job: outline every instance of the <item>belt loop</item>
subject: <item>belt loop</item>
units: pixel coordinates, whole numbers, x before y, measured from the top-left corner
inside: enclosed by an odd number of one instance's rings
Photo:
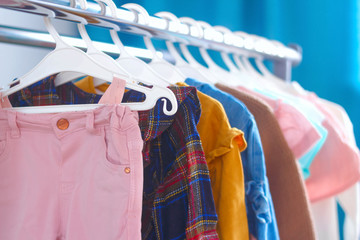
[[[8,123],[11,129],[11,136],[14,138],[19,138],[20,136],[20,131],[17,125],[16,119],[17,117],[17,113],[14,111],[9,111],[8,114]]]
[[[122,126],[124,117],[125,113],[125,110],[128,108],[120,107],[115,106],[114,117],[113,125],[114,127],[119,128],[121,129],[123,125]]]
[[[115,125],[115,120],[117,119],[116,116],[117,115],[116,112],[116,107],[115,109],[113,108],[111,112],[110,117],[109,126],[112,127]]]
[[[95,123],[94,124],[95,119],[94,112],[89,112],[87,113],[86,122],[86,129],[91,133],[95,134],[99,134],[99,131],[96,130],[94,125]]]

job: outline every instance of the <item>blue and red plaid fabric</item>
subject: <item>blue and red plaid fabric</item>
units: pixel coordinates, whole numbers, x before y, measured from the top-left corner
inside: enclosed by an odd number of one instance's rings
[[[8,97],[13,107],[38,106],[52,105],[67,104],[90,104],[97,103],[100,99],[102,95],[91,94],[84,91],[76,87],[73,83],[69,82],[62,85],[58,87],[55,87],[55,82],[54,82],[56,75],[51,76],[46,78],[33,84],[32,85],[17,92],[13,94]]]
[[[159,101],[153,109],[139,112],[139,122],[144,142],[143,156],[144,160],[144,186],[142,220],[142,239],[219,239],[216,230],[217,216],[214,203],[208,169],[198,132],[196,128],[201,112],[200,106],[195,87],[169,87],[174,93],[178,101],[178,111],[174,116],[168,116],[162,113],[163,102]],[[54,104],[66,104],[83,103],[88,100],[92,101],[99,100],[100,96],[84,92],[70,83],[55,88],[53,83],[42,86],[38,83],[36,90],[41,92],[34,92],[33,86],[16,93],[9,98],[13,106],[34,106],[47,102]],[[144,100],[144,95],[134,91],[127,91],[123,98],[123,102],[140,102]],[[28,95],[37,96],[32,98],[23,98],[25,90]],[[53,82],[54,79],[43,80],[42,85],[47,81]],[[52,88],[46,90],[46,86]],[[77,91],[82,91],[79,95]]]

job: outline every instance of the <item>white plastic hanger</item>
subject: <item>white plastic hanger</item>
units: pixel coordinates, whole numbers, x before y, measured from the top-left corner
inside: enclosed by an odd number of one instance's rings
[[[219,79],[219,82],[228,85],[237,85],[239,84],[239,80],[236,75],[232,74],[228,71],[217,65],[210,56],[207,51],[204,47],[199,47],[200,53],[202,57],[208,66],[209,70]],[[205,34],[205,31],[211,31],[210,36],[214,34],[215,29],[209,24],[205,22],[201,21],[197,21],[199,25],[203,30]]]
[[[208,82],[207,78],[195,68],[183,59],[177,50],[173,43],[176,40],[166,40],[165,42],[170,54],[174,59],[175,63],[175,67],[177,67],[186,77],[195,79],[202,82]],[[179,19],[173,14],[169,12],[160,12],[155,14],[155,16],[157,16],[166,20],[167,20],[167,25],[166,29],[169,30],[170,26],[170,21],[169,23],[170,20],[175,28],[174,32],[179,32],[181,23]],[[186,44],[185,42],[182,43]]]
[[[279,90],[288,94],[291,94],[295,96],[304,95],[304,89],[296,82],[286,82],[273,74],[268,70],[261,60],[262,59],[257,59],[256,62],[257,66],[261,71],[265,77],[274,84],[277,88],[277,90]],[[280,48],[284,48],[285,46],[280,42],[273,40],[270,42],[276,47]]]
[[[163,19],[166,20],[167,25],[165,29],[166,30],[170,31],[170,22],[171,20],[174,29],[171,31],[178,33],[179,31],[180,25],[181,23],[179,19],[172,13],[163,11],[164,12],[159,12],[155,14],[154,15]],[[169,35],[170,39],[174,39],[173,41],[167,40],[165,42],[167,47],[170,53],[174,59],[175,63],[175,65],[180,65],[178,64],[184,65],[188,63],[181,57],[181,56],[178,52],[173,44],[174,41],[175,43],[175,39],[174,38],[171,38],[171,35]]]
[[[206,67],[197,62],[188,49],[186,44],[182,43],[180,43],[180,48],[184,56],[190,65],[191,66],[199,71],[201,74],[205,76],[207,84],[208,83],[214,84],[218,82],[220,82],[219,81],[215,75]],[[189,32],[191,36],[191,27],[195,27],[196,28],[199,35],[198,37],[203,39],[203,34],[204,34],[202,29],[199,25],[194,19],[187,17],[184,17],[180,18],[181,23],[187,24],[189,28]]]
[[[265,85],[262,85],[268,88],[264,90],[269,92],[271,92],[280,98],[289,103],[297,107],[297,109],[303,112],[307,117],[320,125],[325,117],[323,113],[317,109],[317,107],[310,102],[303,99],[299,97],[300,93],[298,87],[296,85],[285,82],[285,80],[281,79],[270,72],[264,64],[261,57],[255,58],[255,62],[260,72],[262,73]],[[266,39],[261,37],[255,36],[254,38],[265,43],[271,44],[277,48],[284,48],[285,46],[281,43],[277,41],[270,41]]]
[[[248,60],[247,58],[243,59],[246,67],[255,73],[256,78],[258,82],[257,91],[277,99],[281,99],[289,104],[294,106],[308,118],[314,122],[321,123],[325,117],[319,110],[309,102],[303,99],[299,98],[293,94],[292,86],[274,75],[269,71],[263,63],[263,58],[260,56],[255,56],[255,61],[259,71],[255,70],[255,69]],[[270,47],[273,43],[266,39],[256,36],[248,35],[254,40],[254,44],[258,46],[262,46],[262,48]]]
[[[209,69],[214,72],[218,72],[219,74],[223,74],[225,70],[218,66],[212,59],[209,55],[206,49],[202,46],[200,46],[199,49],[201,55],[204,60],[208,66]],[[205,35],[205,31],[213,31],[213,29],[211,25],[203,21],[197,21],[198,24],[202,29]],[[212,34],[213,33],[209,34],[212,35]]]
[[[260,72],[265,78],[269,79],[274,82],[279,82],[280,84],[287,83],[282,79],[281,79],[270,72],[264,64],[263,61],[263,57],[256,57],[255,60],[256,65]],[[252,37],[256,40],[257,43],[260,42],[265,46],[276,45],[276,44],[274,41],[270,42],[270,41],[262,37],[257,36],[253,35]]]
[[[165,78],[159,74],[146,63],[140,59],[131,55],[127,52],[116,31],[117,30],[119,31],[120,29],[110,29],[110,35],[114,43],[118,48],[120,52],[120,56],[116,60],[119,64],[134,76],[139,79],[143,79],[147,82],[161,86],[165,87],[169,85],[169,83],[166,78]],[[102,7],[102,9],[106,9],[105,6],[106,5],[110,8],[111,12],[111,16],[114,18],[118,18],[117,10],[116,6],[113,1],[109,0],[96,0]],[[134,13],[135,17],[135,22],[137,22],[138,15]]]
[[[162,76],[166,78],[171,84],[175,84],[178,82],[183,82],[186,78],[184,74],[183,74],[173,65],[157,55],[156,50],[149,36],[145,36],[143,37],[145,45],[152,53],[152,59],[150,63],[148,63],[152,68]],[[137,14],[142,14],[145,18],[145,25],[149,25],[149,19],[150,17],[147,11],[141,6],[137,4],[131,3],[126,4],[122,5],[122,7],[130,10]],[[138,16],[137,19],[139,19]]]
[[[263,61],[263,57],[260,56],[255,58],[255,62],[257,67],[259,70],[261,78],[266,85],[264,86],[275,92],[294,95],[294,96],[299,95],[298,91],[296,89],[293,85],[288,83],[276,76],[268,70],[268,68],[264,65]],[[271,45],[277,48],[285,47],[280,42],[267,40],[265,38],[253,35],[252,37],[255,39],[256,43],[260,42],[263,46],[267,46],[270,47]]]
[[[253,87],[255,85],[259,87],[263,86],[259,79],[260,78],[262,77],[253,67],[248,59],[251,55],[247,52],[243,51],[239,51],[235,53],[234,52],[233,57],[237,67],[243,72],[244,79],[247,79],[247,81],[251,81],[253,83]],[[254,42],[252,38],[247,34],[243,32],[238,31],[233,33],[235,34],[235,35],[243,39],[244,44],[245,48],[247,48],[250,50],[254,49]]]
[[[232,60],[230,58],[228,54],[228,52],[222,51],[220,53],[223,61],[229,69],[230,74],[231,74],[236,77],[237,81],[233,84],[236,85],[240,85],[245,86],[251,89],[255,87],[254,82],[250,80],[244,70],[239,69],[241,68],[236,67]],[[224,42],[226,41],[226,37],[234,34],[227,28],[222,26],[215,26],[214,29],[222,33],[224,37]]]
[[[222,59],[228,68],[230,73],[235,74],[233,75],[240,74],[241,74],[240,70],[236,67],[230,58],[228,54],[228,52],[222,51],[220,52]],[[228,35],[232,35],[232,32],[227,28],[223,26],[214,26],[213,29],[222,33],[224,38],[224,40],[222,41],[226,42],[227,36]]]
[[[45,26],[52,37],[54,38],[56,45],[55,49],[44,57],[41,62],[37,65],[28,73],[9,84],[8,88],[2,91],[2,96],[5,97],[33,84],[49,76],[65,71],[76,72],[80,72],[84,74],[103,79],[111,83],[114,77],[124,78],[124,76],[119,76],[117,72],[114,72],[104,67],[94,60],[84,52],[64,42],[52,24],[49,17],[44,17]],[[164,102],[163,112],[168,115],[172,115],[176,113],[177,109],[177,99],[171,90],[155,86],[149,88],[130,83],[129,81],[135,81],[135,79],[128,79],[126,75],[124,80],[127,80],[126,87],[144,93],[146,97],[145,101],[140,103],[124,103],[123,105],[129,106],[133,110],[137,111],[150,109],[154,107],[158,99],[163,98],[167,98],[171,103],[171,110],[167,111],[166,100],[162,99]],[[96,108],[100,106],[99,104],[87,104],[83,105],[69,105],[16,108],[10,108],[21,112],[34,113],[51,113],[56,112],[79,111],[87,110]]]
[[[233,53],[234,58],[233,58],[236,64],[236,66],[241,70],[239,71],[246,72],[248,71],[244,65],[242,61],[240,56],[245,55],[247,54],[243,52],[240,53],[240,51],[236,53]]]
[[[116,72],[120,75],[126,76],[129,78],[131,75],[127,70],[120,66],[118,62],[116,62],[113,58],[101,51],[96,48],[93,43],[88,34],[84,24],[79,23],[77,25],[80,35],[85,42],[87,47],[86,53],[97,62],[114,72]],[[78,79],[83,76],[83,74],[74,72],[62,72],[57,75],[55,79],[55,86],[58,86],[70,81]],[[104,83],[104,80],[96,78],[93,78],[94,84],[96,86]],[[82,9],[87,9],[87,2],[84,0],[78,0]],[[74,0],[71,0],[71,6],[76,8],[76,4]]]

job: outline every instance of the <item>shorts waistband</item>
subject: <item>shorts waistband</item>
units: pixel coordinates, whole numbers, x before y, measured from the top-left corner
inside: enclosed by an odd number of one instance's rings
[[[54,113],[49,113],[33,114],[17,112],[16,110],[6,109],[0,109],[0,130],[4,129],[11,130],[11,137],[20,137],[20,129],[28,129],[34,131],[42,131],[46,132],[53,131],[60,137],[81,129],[86,129],[93,133],[98,134],[99,132],[99,127],[104,126],[111,126],[120,130],[124,130],[138,123],[137,113],[133,112],[127,107],[119,105],[102,105],[95,109],[74,112]]]

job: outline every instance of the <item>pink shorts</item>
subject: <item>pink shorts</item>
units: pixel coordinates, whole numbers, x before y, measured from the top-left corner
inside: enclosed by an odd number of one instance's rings
[[[141,239],[141,223],[142,201],[143,175],[142,151],[143,144],[139,127],[137,114],[130,111],[127,107],[116,105],[104,105],[94,110],[51,114],[25,114],[10,110],[0,109],[0,240],[104,240]]]

